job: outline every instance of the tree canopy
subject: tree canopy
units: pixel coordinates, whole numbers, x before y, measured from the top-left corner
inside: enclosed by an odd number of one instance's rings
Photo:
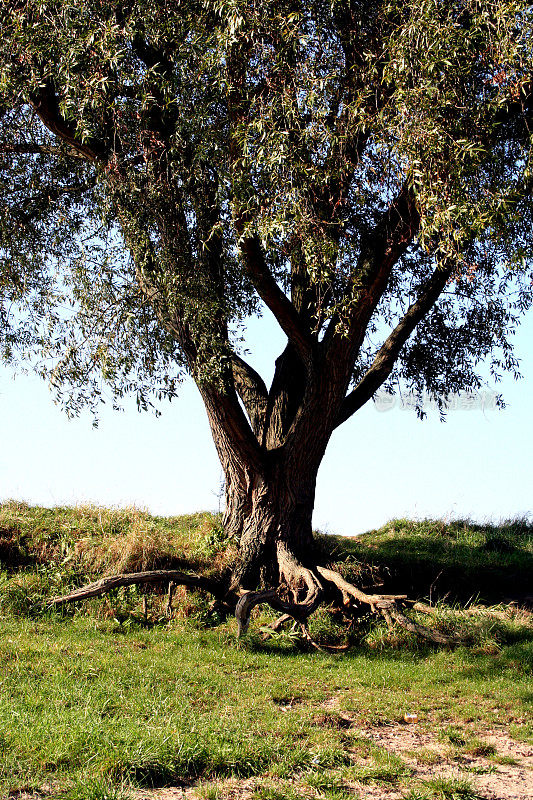
[[[163,334],[145,300],[135,268],[171,306],[179,302],[195,343],[195,370],[212,378],[238,343],[239,323],[264,300],[295,347],[305,349],[305,339],[350,339],[354,325],[362,327],[358,302],[378,251],[395,261],[380,295],[365,312],[366,333],[352,378],[362,378],[379,350],[379,337],[402,318],[409,302],[423,292],[436,267],[453,276],[407,346],[400,349],[393,374],[438,395],[476,383],[475,365],[496,347],[494,367],[514,366],[505,334],[530,300],[527,270],[531,231],[530,176],[531,11],[524,2],[484,2],[130,3],[120,9],[113,2],[6,2],[3,17],[1,154],[3,337],[13,347],[12,300],[23,299],[33,307],[62,293],[76,300],[72,313],[59,315],[49,346],[61,356],[55,377],[69,380],[82,391],[92,366],[117,385],[171,387],[183,347]],[[396,225],[394,244],[385,241],[390,229]]]
[[[378,388],[401,382],[444,403],[450,392],[480,385],[480,365],[487,358],[494,375],[517,367],[508,338],[531,301],[533,65],[531,5],[516,0],[280,0],[163,0],[156,2],[6,0],[2,12],[3,47],[0,57],[0,336],[6,357],[34,351],[60,392],[67,386],[72,409],[98,398],[102,376],[119,395],[133,389],[144,406],[151,392],[173,396],[182,370],[192,373],[204,401],[228,484],[227,527],[240,540],[242,563],[232,586],[254,586],[275,542],[280,576],[298,597],[294,581],[321,588],[320,579],[305,572],[316,471],[333,430],[373,397]],[[269,388],[243,357],[242,330],[248,316],[267,307],[288,339]],[[317,600],[310,588],[307,608]]]

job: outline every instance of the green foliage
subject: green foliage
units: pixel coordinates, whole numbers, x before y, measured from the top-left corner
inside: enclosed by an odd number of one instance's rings
[[[257,309],[266,281],[288,290],[306,334],[318,342],[326,327],[354,338],[352,311],[364,308],[371,277],[388,252],[394,262],[356,336],[365,338],[352,374],[358,381],[376,354],[375,335],[398,323],[411,299],[422,294],[436,266],[450,271],[447,286],[402,353],[389,380],[400,380],[443,401],[450,391],[479,386],[478,362],[492,353],[492,372],[518,369],[507,338],[531,300],[531,188],[530,159],[532,14],[529,4],[516,0],[324,2],[250,4],[220,0],[156,3],[138,0],[119,9],[112,2],[7,1],[2,8],[3,47],[0,62],[0,189],[3,205],[0,232],[0,282],[3,356],[39,355],[39,371],[51,375],[59,396],[67,389],[71,411],[102,399],[101,378],[112,387],[114,403],[127,391],[136,391],[140,408],[148,407],[150,395],[174,397],[184,366],[192,371],[198,382],[226,386],[228,361],[239,344],[242,319]],[[262,279],[245,261],[246,245],[259,247]],[[286,333],[288,322],[273,309]]]

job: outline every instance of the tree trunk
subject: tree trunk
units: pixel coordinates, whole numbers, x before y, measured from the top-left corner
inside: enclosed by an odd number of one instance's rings
[[[291,474],[287,468],[279,464],[267,474],[255,474],[251,480],[244,501],[242,487],[233,475],[227,475],[227,500],[224,522],[225,528],[231,535],[238,531],[239,554],[232,578],[233,589],[253,590],[281,584],[294,585],[293,567],[298,564],[308,568],[313,566],[312,516],[314,504],[316,473],[304,476]]]
[[[311,637],[307,624],[308,618],[324,599],[333,601],[347,617],[359,615],[358,608],[362,606],[382,615],[390,626],[395,622],[407,629],[440,644],[452,644],[452,638],[406,617],[401,608],[407,597],[369,594],[346,581],[340,573],[317,563],[313,545],[312,520],[317,472],[325,444],[321,446],[318,428],[308,434],[303,447],[293,448],[286,445],[275,450],[258,454],[252,447],[239,446],[239,437],[229,436],[225,410],[222,404],[217,407],[208,396],[206,405],[215,443],[226,474],[226,507],[224,525],[226,532],[238,541],[238,555],[228,586],[227,575],[214,579],[175,570],[163,570],[111,576],[65,595],[52,599],[51,604],[57,606],[104,594],[119,586],[166,582],[211,592],[216,597],[214,606],[226,613],[235,610],[239,636],[247,632],[252,608],[265,603],[282,614],[270,627],[274,631],[290,619],[299,625],[305,642],[322,649]]]

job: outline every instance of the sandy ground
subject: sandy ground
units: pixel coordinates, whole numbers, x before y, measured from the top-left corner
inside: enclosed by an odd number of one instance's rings
[[[489,730],[477,738],[484,744],[494,746],[497,757],[512,758],[515,763],[501,763],[481,755],[463,754],[459,756],[443,743],[435,733],[429,732],[417,724],[396,724],[355,730],[358,735],[400,756],[412,771],[413,782],[437,777],[450,778],[468,778],[481,800],[533,800],[533,747],[511,739],[504,730]],[[346,787],[359,800],[401,800],[406,790],[385,783],[355,782]],[[165,788],[157,790],[139,790],[134,793],[135,800],[198,800],[199,796],[194,788]],[[220,797],[224,800],[249,800],[260,780],[252,778],[244,781],[227,781],[220,784]],[[371,761],[354,756],[355,763],[363,764]],[[309,789],[309,799],[320,797],[319,793]],[[295,790],[302,794],[301,784],[295,780]]]
[[[479,738],[481,742],[494,747],[498,757],[514,758],[515,764],[499,764],[492,758],[468,754],[453,757],[436,736],[414,725],[392,725],[361,732],[375,742],[400,756],[413,771],[413,778],[422,780],[434,777],[457,778],[468,778],[481,798],[489,800],[533,800],[533,747],[513,740],[502,730],[488,730]],[[381,786],[378,794],[365,792],[366,787],[361,787],[357,792],[361,798],[381,797],[391,799],[402,796],[398,793],[386,792]],[[433,763],[428,763],[428,755],[433,756]]]

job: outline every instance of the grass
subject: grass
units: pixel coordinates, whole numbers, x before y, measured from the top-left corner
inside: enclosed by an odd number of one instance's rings
[[[411,596],[439,598],[444,597],[451,601],[480,601],[492,604],[531,593],[531,575],[533,571],[533,524],[526,518],[494,524],[477,524],[466,519],[446,523],[440,520],[411,521],[407,520],[394,520],[381,528],[347,541],[339,537],[337,545],[340,561],[347,557],[368,565],[377,564],[388,589],[392,592],[408,592]]]
[[[43,584],[73,585],[106,574],[161,568],[185,568],[206,573],[220,573],[230,565],[235,555],[235,545],[226,539],[222,530],[220,515],[205,513],[166,518],[152,516],[137,509],[108,509],[91,506],[49,508],[33,507],[17,501],[0,504],[0,564],[9,573],[32,570],[40,576]],[[495,524],[478,525],[470,521],[423,521],[393,520],[382,528],[353,538],[317,534],[317,550],[321,561],[334,563],[348,576],[360,583],[383,583],[384,592],[408,592],[410,596],[430,598],[435,601],[444,596],[448,602],[473,600],[494,603],[531,592],[530,577],[533,572],[533,525],[526,518]]]
[[[258,652],[236,645],[231,625],[204,631],[181,625],[122,631],[116,623],[79,616],[71,620],[27,620],[3,618],[0,644],[1,678],[0,739],[3,755],[0,768],[0,785],[4,791],[52,782],[66,791],[73,781],[79,785],[89,778],[104,786],[180,784],[199,779],[260,776],[266,780],[285,780],[297,774],[321,775],[332,769],[331,786],[347,779],[396,782],[406,778],[405,766],[374,750],[358,765],[357,747],[351,748],[351,730],[321,723],[319,711],[333,699],[352,720],[355,731],[376,723],[397,723],[406,710],[417,708],[423,724],[435,730],[486,729],[494,723],[494,703],[503,709],[505,722],[524,716],[529,675],[510,666],[504,651],[497,656],[474,654],[465,648],[455,651],[428,651],[421,655],[390,649],[377,656],[369,650],[336,657],[282,650],[273,645]],[[442,674],[454,674],[453,685],[441,683]],[[280,697],[302,699],[289,705],[280,702]],[[461,750],[469,743],[465,737],[456,739]],[[527,725],[519,726],[524,736]]]
[[[213,564],[213,556],[228,557],[228,543],[222,533],[220,515],[203,513],[166,518],[152,516],[135,508],[121,509],[108,509],[92,506],[48,508],[34,507],[14,500],[0,505],[0,561],[11,570],[45,565],[72,576],[81,573],[85,579],[107,573],[140,571],[150,569],[187,567],[198,570],[220,569],[223,565],[217,561]]]
[[[445,778],[439,777],[425,782],[421,788],[413,790],[406,795],[406,800],[478,800],[482,800],[476,793],[469,778]]]
[[[317,797],[336,800],[354,796],[353,785],[391,785],[413,800],[473,800],[471,775],[465,770],[455,781],[414,782],[406,759],[372,742],[365,732],[384,724],[400,726],[405,712],[417,711],[420,730],[433,732],[454,756],[476,755],[490,764],[510,764],[508,755],[498,753],[483,741],[483,732],[498,726],[520,741],[532,741],[533,731],[527,721],[533,653],[533,632],[526,618],[500,607],[487,616],[465,617],[462,626],[482,626],[474,646],[442,651],[369,624],[357,647],[339,656],[300,652],[291,638],[280,636],[265,644],[254,634],[237,644],[233,619],[212,629],[203,628],[205,601],[199,595],[182,597],[192,616],[166,620],[153,599],[148,623],[139,612],[141,597],[131,590],[87,603],[68,616],[45,612],[36,599],[106,572],[172,564],[222,569],[231,557],[231,543],[224,542],[217,517],[200,515],[168,521],[134,511],[107,511],[100,509],[33,509],[12,502],[0,508],[0,539],[4,573],[0,594],[0,795],[49,786],[49,796],[71,800],[127,800],[132,787],[196,784],[204,798],[224,797],[226,782],[251,779],[250,797],[256,800],[294,800]],[[319,617],[316,626],[331,636],[331,623]],[[335,538],[330,560],[342,561]],[[350,550],[344,569],[357,569]],[[441,609],[443,625],[449,624],[445,607]]]

